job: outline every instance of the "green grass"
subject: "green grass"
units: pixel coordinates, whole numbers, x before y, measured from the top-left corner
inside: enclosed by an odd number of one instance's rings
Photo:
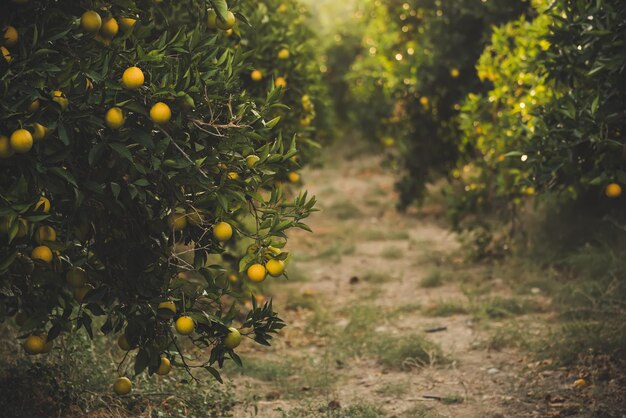
[[[339,201],[332,204],[332,205],[325,209],[325,212],[335,217],[340,220],[346,220],[360,217],[362,214],[360,208],[350,201]]]
[[[315,255],[314,259],[321,259],[335,263],[339,263],[344,255],[349,255],[354,254],[356,250],[356,246],[351,243],[341,243],[334,241],[327,247]]]
[[[425,405],[417,405],[407,410],[402,413],[401,417],[404,418],[443,418],[443,416],[439,414],[431,408]]]
[[[433,364],[443,363],[447,362],[439,346],[427,340],[420,335],[412,334],[395,335],[390,332],[381,332],[376,329],[382,314],[376,307],[366,305],[352,307],[349,312],[350,320],[341,334],[343,338],[352,341],[350,345],[344,347],[344,352],[348,355],[367,355],[375,357],[381,365],[391,369],[400,370],[407,370]]]
[[[408,240],[410,237],[409,233],[403,230],[388,229],[384,230],[378,229],[372,229],[370,230],[366,230],[357,233],[360,238],[367,241],[377,241]]]
[[[297,398],[302,395],[302,388],[307,387],[307,393],[321,394],[326,392],[332,388],[336,378],[331,370],[307,360],[285,357],[280,359],[272,360],[246,356],[242,358],[245,367],[241,368],[229,364],[228,374],[236,373],[265,382],[271,387],[279,391],[282,397]]]
[[[424,313],[429,316],[436,317],[447,317],[449,316],[467,314],[468,312],[467,307],[463,304],[459,302],[447,301],[442,301],[425,309]]]
[[[386,259],[400,259],[404,257],[404,251],[400,248],[394,246],[390,246],[383,249],[380,256]]]
[[[443,276],[441,270],[433,270],[422,280],[420,284],[422,288],[433,288],[441,286],[443,283]]]
[[[388,282],[393,280],[397,280],[398,279],[388,274],[377,272],[367,272],[362,278],[362,280],[369,283],[373,283],[378,284]]]
[[[511,298],[506,298],[497,296],[493,297],[485,298],[474,301],[472,309],[474,315],[478,318],[501,319],[525,314],[533,312],[537,312],[540,310],[538,305],[534,300],[513,297]]]

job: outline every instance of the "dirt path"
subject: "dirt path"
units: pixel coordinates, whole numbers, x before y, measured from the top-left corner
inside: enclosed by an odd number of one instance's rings
[[[250,343],[241,351],[247,369],[241,374],[233,369],[229,372],[240,402],[234,416],[280,417],[323,416],[370,417],[487,417],[510,416],[508,405],[523,364],[522,354],[509,350],[488,350],[490,335],[483,326],[479,326],[467,308],[470,302],[457,276],[471,275],[459,257],[457,239],[443,227],[419,213],[399,214],[394,209],[393,176],[381,169],[380,158],[365,155],[347,162],[333,153],[321,168],[309,169],[303,173],[307,189],[318,197],[321,210],[308,221],[315,234],[293,233],[288,248],[296,257],[289,267],[291,281],[274,281],[263,289],[265,295],[273,297],[278,310],[289,325],[272,348],[253,348]],[[497,285],[488,294],[501,292]],[[440,327],[440,332],[425,332]]]

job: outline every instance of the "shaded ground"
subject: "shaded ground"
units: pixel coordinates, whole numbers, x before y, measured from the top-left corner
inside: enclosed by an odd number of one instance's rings
[[[395,211],[394,177],[382,169],[379,158],[364,155],[349,162],[337,157],[325,162],[322,168],[305,170],[306,188],[318,197],[322,209],[308,221],[315,234],[299,233],[290,235],[289,249],[296,257],[289,267],[290,281],[273,281],[263,289],[264,295],[273,297],[278,310],[289,325],[272,349],[254,348],[247,344],[241,351],[246,368],[241,376],[231,369],[240,403],[235,416],[323,416],[331,410],[332,416],[463,417],[512,416],[511,411],[527,401],[517,399],[519,379],[524,373],[541,365],[529,363],[524,352],[509,348],[508,338],[516,339],[511,323],[528,323],[523,332],[532,332],[532,323],[545,314],[543,308],[548,302],[539,289],[530,289],[524,294],[513,294],[506,282],[484,267],[464,265],[455,236],[425,213],[437,212],[437,206],[428,207],[422,212],[400,214]],[[518,409],[515,416],[533,416],[533,405],[524,405],[525,413]]]

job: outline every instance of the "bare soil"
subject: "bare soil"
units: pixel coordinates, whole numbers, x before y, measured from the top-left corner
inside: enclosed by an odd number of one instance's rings
[[[264,417],[289,416],[488,417],[536,416],[535,403],[546,401],[520,399],[520,380],[529,367],[528,354],[514,349],[491,350],[489,344],[490,332],[469,313],[455,313],[445,316],[434,316],[428,313],[447,303],[463,305],[469,303],[461,276],[474,274],[472,266],[464,264],[457,238],[434,215],[441,210],[435,205],[401,214],[395,210],[394,174],[382,169],[380,157],[365,155],[346,161],[341,154],[334,153],[321,167],[303,170],[304,188],[318,197],[320,210],[308,220],[314,234],[299,231],[291,235],[288,249],[295,257],[288,269],[298,270],[296,280],[273,279],[264,289],[265,295],[271,297],[288,325],[271,348],[256,348],[248,343],[241,351],[244,361],[270,365],[267,373],[228,372],[239,400],[235,415]],[[395,364],[382,364],[379,353],[354,353],[352,334],[344,331],[359,311],[357,307],[378,313],[372,331],[395,337],[424,338],[440,347],[446,360],[435,358],[428,362],[398,357]],[[509,292],[506,284],[495,278],[486,294],[500,295]],[[434,287],[422,287],[422,279],[441,272],[446,279]],[[287,358],[303,366],[282,369]],[[312,385],[306,376],[307,372],[319,374]],[[327,318],[326,327],[316,326],[320,318]],[[425,332],[434,328],[442,329],[437,332]]]

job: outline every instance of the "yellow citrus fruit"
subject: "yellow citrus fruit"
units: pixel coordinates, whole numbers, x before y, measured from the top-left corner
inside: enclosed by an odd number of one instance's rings
[[[612,184],[607,185],[605,192],[606,196],[610,198],[616,198],[620,197],[622,193],[622,189],[620,185],[616,183],[610,183]]]
[[[223,343],[225,347],[232,349],[233,349],[239,346],[241,342],[242,338],[240,331],[233,327],[229,327],[229,332],[227,336],[225,338]]]
[[[114,107],[109,109],[106,113],[105,118],[106,125],[111,129],[116,130],[120,128],[124,125],[125,119],[123,111],[118,107]]]
[[[166,301],[159,303],[158,308],[159,312],[159,316],[160,316],[165,319],[169,319],[175,315],[177,311],[175,303],[172,301]],[[165,313],[164,310],[168,310],[172,313]]]
[[[122,76],[122,83],[124,87],[128,89],[133,90],[140,88],[144,83],[145,79],[144,75],[141,69],[135,66],[126,69]]]
[[[429,104],[429,98],[424,96],[420,98],[420,103],[423,107],[427,107]]]
[[[124,395],[129,394],[132,390],[132,384],[130,380],[126,377],[120,377],[115,380],[113,387],[114,391],[117,395]]]
[[[218,17],[216,17],[216,24],[217,28],[221,29],[226,31],[230,29],[235,25],[236,21],[236,19],[234,15],[231,11],[228,11],[225,17],[225,20],[222,20]]]
[[[288,178],[291,183],[298,183],[300,180],[300,174],[296,172],[292,172],[288,173]]]
[[[236,172],[232,171],[227,173],[227,178],[230,180],[237,180],[239,178],[239,174]]]
[[[63,111],[67,109],[69,105],[69,101],[63,93],[62,91],[56,90],[53,93],[53,95],[52,100],[58,104],[60,104],[59,105]]]
[[[250,169],[254,167],[260,159],[257,155],[250,155],[246,157],[246,164]]]
[[[44,125],[37,123],[36,122],[33,126],[33,130],[32,137],[34,141],[38,141],[44,139],[47,135],[48,130]]]
[[[277,55],[278,59],[284,59],[282,60],[289,58],[290,54],[289,50],[285,48],[284,48],[280,50]]]
[[[279,88],[286,88],[287,86],[287,82],[285,78],[283,77],[277,77],[275,80],[275,87]]]
[[[16,45],[19,37],[16,28],[12,26],[6,26],[4,29],[3,34],[4,44],[8,47],[12,47]]]
[[[35,240],[38,244],[42,244],[45,241],[56,241],[57,236],[56,232],[52,226],[43,225],[38,227],[35,234]]]
[[[236,274],[232,273],[228,275],[228,280],[233,283],[236,283],[238,280],[238,276]]]
[[[260,70],[256,70],[256,69],[251,72],[251,79],[254,81],[258,81],[262,80],[263,76],[263,74]]]
[[[96,32],[101,29],[102,24],[102,20],[100,15],[96,12],[92,10],[87,10],[89,11],[84,12],[81,18],[81,27],[87,32],[92,32],[90,33]]]
[[[73,295],[75,299],[78,303],[83,303],[83,300],[84,302],[86,296],[92,288],[92,287],[88,285],[85,285],[74,289],[73,294]]]
[[[452,68],[450,71],[450,73],[451,77],[456,78],[458,78],[460,76],[460,72],[459,69],[455,68]]]
[[[70,269],[66,275],[66,281],[71,287],[76,288],[84,287],[88,280],[88,276],[84,269],[79,267],[75,267]]]
[[[217,28],[217,16],[216,12],[212,9],[207,11],[207,27],[211,29],[213,29]]]
[[[41,337],[36,335],[32,335],[27,337],[23,344],[23,346],[26,352],[31,355],[39,354],[43,352],[45,344],[46,344],[45,340]]]
[[[18,129],[11,134],[10,141],[11,147],[15,153],[27,153],[32,148],[33,144],[33,138],[31,134],[28,130],[24,129]]]
[[[28,108],[28,112],[33,113],[34,113],[40,109],[40,106],[41,104],[38,98],[32,102],[31,103]]]
[[[256,263],[250,266],[247,271],[247,275],[250,281],[257,282],[262,282],[266,277],[266,271],[265,267],[261,264]]]
[[[35,211],[40,211],[44,213],[49,213],[51,208],[51,204],[49,200],[45,196],[41,196],[37,202],[34,207]]]
[[[1,51],[4,58],[7,63],[10,63],[12,59],[10,51],[5,47],[4,46],[0,46],[0,51]]]
[[[34,261],[36,259],[49,263],[53,260],[53,256],[52,252],[49,247],[41,245],[34,248],[31,253],[31,257]]]
[[[170,120],[171,116],[171,111],[168,105],[162,102],[157,102],[150,110],[150,119],[157,124],[165,124]]]
[[[119,348],[124,351],[128,351],[132,348],[125,334],[121,334],[118,338],[117,343]]]
[[[114,17],[109,17],[102,22],[102,26],[100,29],[100,33],[103,37],[111,39],[116,36],[119,30],[119,26],[117,21]]]
[[[12,148],[10,143],[10,139],[6,136],[2,135],[0,135],[0,158],[1,158],[5,159],[10,157],[14,154],[14,150]]]
[[[156,372],[159,375],[166,375],[170,372],[171,368],[171,364],[169,359],[165,357],[161,357],[161,359],[159,367]]]
[[[280,13],[284,13],[288,11],[288,6],[286,4],[282,3],[282,5],[281,3],[277,9],[277,11]]]
[[[282,275],[285,269],[284,262],[281,260],[271,259],[266,263],[266,267],[267,271],[271,276],[276,277]]]
[[[213,234],[216,239],[221,242],[227,241],[231,238],[233,234],[233,230],[231,225],[223,221],[216,224],[213,229]]]
[[[192,318],[188,316],[181,316],[176,320],[175,324],[175,328],[178,333],[182,335],[187,335],[191,334],[194,330],[195,326],[194,322]]]
[[[311,122],[311,118],[308,116],[304,116],[306,117],[301,117],[299,121],[300,126],[305,127],[306,127],[310,126]]]
[[[168,220],[168,224],[169,228],[174,230],[175,231],[180,231],[184,229],[187,225],[187,219],[185,214],[179,213],[173,213],[169,215]]]
[[[127,32],[129,30],[136,24],[137,20],[137,19],[132,18],[124,17],[120,19],[119,24],[123,31]]]

